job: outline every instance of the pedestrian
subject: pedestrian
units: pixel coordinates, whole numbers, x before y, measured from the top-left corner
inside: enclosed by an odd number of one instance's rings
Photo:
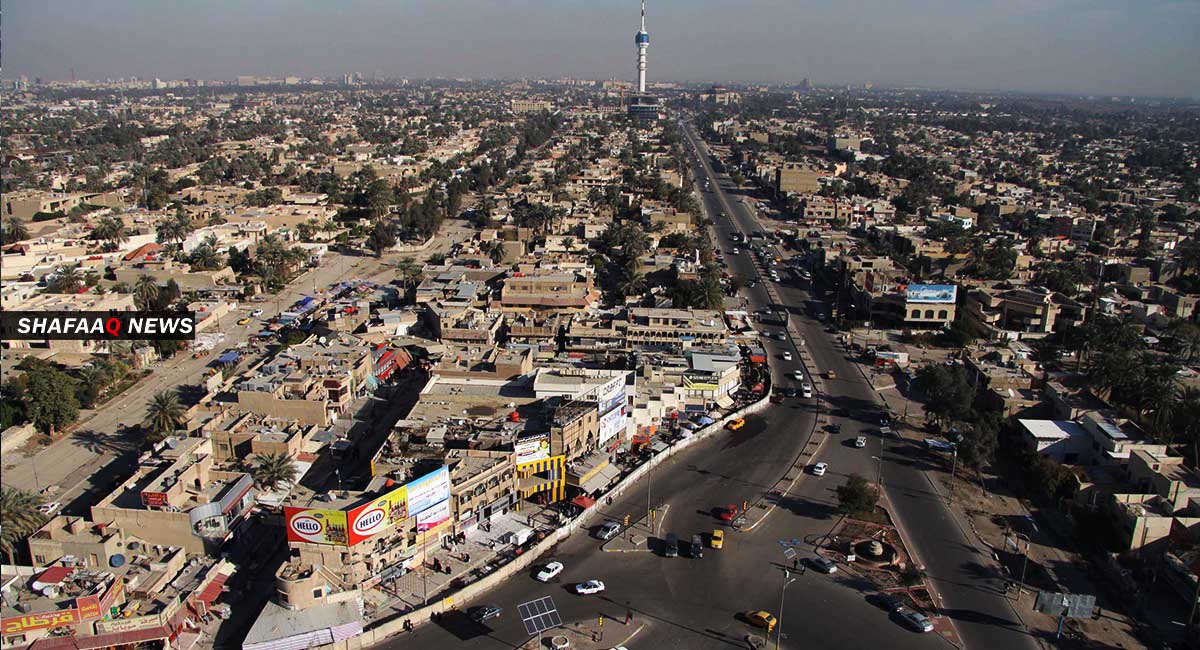
[[[627,610],[626,616],[625,619],[625,624],[627,625],[631,623],[633,618],[633,615],[631,610]]]
[[[798,569],[798,566],[799,558],[793,558],[793,568],[794,570]]]

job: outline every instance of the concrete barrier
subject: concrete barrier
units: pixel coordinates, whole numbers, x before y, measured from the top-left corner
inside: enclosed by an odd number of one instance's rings
[[[459,590],[439,601],[409,612],[399,613],[364,629],[363,634],[344,641],[319,647],[329,650],[358,650],[375,645],[403,632],[405,621],[410,621],[416,627],[429,623],[433,614],[441,614],[452,607],[471,600],[486,593],[507,579],[526,570],[544,554],[579,529],[588,525],[599,511],[598,507],[606,498],[618,496],[665,460],[702,439],[722,430],[730,420],[762,411],[769,403],[769,395],[699,430],[692,436],[670,447],[637,468],[601,497],[596,504],[585,510],[532,547],[493,573]]]

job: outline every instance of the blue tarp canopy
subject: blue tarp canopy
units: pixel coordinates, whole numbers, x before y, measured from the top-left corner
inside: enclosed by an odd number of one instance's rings
[[[234,351],[227,351],[218,358],[218,362],[223,364],[234,363],[238,360],[240,356],[238,352]]]
[[[701,416],[693,419],[698,425],[702,426],[706,426],[716,421],[708,416]]]

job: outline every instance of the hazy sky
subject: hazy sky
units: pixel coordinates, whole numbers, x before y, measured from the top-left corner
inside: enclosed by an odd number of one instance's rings
[[[79,77],[231,78],[239,74],[328,76],[351,72],[411,77],[633,77],[639,4],[627,0],[8,0],[3,7],[3,75],[67,79],[72,66]],[[806,77],[818,82],[1200,97],[1200,0],[688,0],[649,0],[649,79],[795,82]]]

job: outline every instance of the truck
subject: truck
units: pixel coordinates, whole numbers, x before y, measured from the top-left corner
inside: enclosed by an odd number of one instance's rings
[[[523,527],[508,534],[507,542],[515,546],[522,546],[533,537],[535,533],[534,529],[527,527]]]

